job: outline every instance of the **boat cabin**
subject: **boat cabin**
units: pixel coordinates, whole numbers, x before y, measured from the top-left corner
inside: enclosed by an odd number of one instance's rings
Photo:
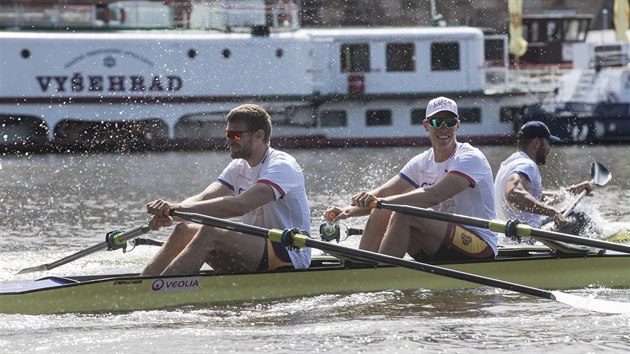
[[[573,14],[551,13],[552,14],[534,15],[524,15],[522,19],[523,27],[523,37],[528,43],[527,52],[518,60],[523,64],[571,64],[573,57],[572,50],[573,44],[583,42],[586,40],[588,30],[593,17],[592,15],[581,15]]]

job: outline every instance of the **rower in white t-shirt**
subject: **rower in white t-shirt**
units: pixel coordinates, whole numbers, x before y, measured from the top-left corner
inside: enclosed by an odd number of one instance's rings
[[[148,225],[154,230],[182,219],[164,216],[165,209],[209,215],[218,218],[230,218],[241,217],[242,221],[252,225],[266,228],[310,230],[310,214],[305,190],[303,173],[295,159],[286,153],[270,148],[271,118],[264,109],[256,105],[246,104],[233,109],[227,114],[226,141],[233,159],[216,181],[211,184],[202,192],[179,203],[172,203],[159,199],[147,204],[147,211],[152,217]],[[310,248],[290,249],[263,238],[214,227],[200,225],[185,221],[177,224],[170,236],[143,271],[143,276],[194,274],[206,263],[219,273],[236,273],[274,270],[280,267],[302,269],[310,266],[311,254]]]
[[[393,256],[403,257],[406,253],[420,261],[440,261],[492,259],[497,255],[497,234],[488,230],[394,212],[383,209],[369,209],[370,204],[375,201],[434,209],[439,211],[495,220],[493,177],[491,167],[482,152],[468,144],[456,142],[456,133],[461,128],[456,101],[439,96],[428,103],[423,126],[431,139],[431,148],[410,160],[400,173],[376,189],[355,195],[350,206],[344,208],[332,207],[325,212],[325,216],[334,215],[333,221],[349,217],[370,214],[360,244],[360,248]]]

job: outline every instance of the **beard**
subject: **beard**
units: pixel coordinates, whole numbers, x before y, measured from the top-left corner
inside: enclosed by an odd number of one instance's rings
[[[252,154],[252,150],[251,147],[244,147],[243,145],[239,145],[240,149],[235,151],[234,152],[231,148],[230,151],[230,155],[232,159],[243,159],[247,160]]]
[[[547,154],[544,150],[543,146],[541,146],[537,151],[535,157],[536,158],[535,161],[538,165],[545,165],[546,161],[546,158]]]

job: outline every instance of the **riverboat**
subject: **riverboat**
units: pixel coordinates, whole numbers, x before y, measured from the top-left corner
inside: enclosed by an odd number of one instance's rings
[[[0,313],[10,314],[94,313],[176,308],[188,306],[208,306],[226,303],[261,301],[331,294],[417,289],[440,290],[466,289],[480,286],[479,284],[400,267],[379,265],[372,263],[346,261],[330,256],[321,256],[314,259],[310,268],[306,270],[279,270],[271,272],[231,275],[221,275],[208,271],[188,276],[158,277],[140,277],[136,274],[124,274],[62,277],[50,276],[31,281],[17,281],[0,284]],[[445,268],[499,279],[505,281],[548,289],[577,289],[589,287],[630,288],[630,255],[615,252],[559,255],[544,246],[517,245],[503,247],[498,258],[493,261],[453,263],[439,264]]]
[[[552,67],[533,71],[511,69],[507,52],[507,35],[487,35],[478,27],[405,27],[310,29],[276,20],[269,23],[259,14],[235,17],[227,7],[221,10],[229,32],[213,30],[219,20],[215,8],[192,3],[189,29],[126,29],[119,24],[96,29],[76,28],[41,31],[5,29],[0,34],[0,148],[22,150],[163,149],[210,148],[224,145],[225,114],[240,102],[256,103],[267,109],[273,117],[274,142],[277,146],[305,148],[324,147],[413,145],[429,143],[421,123],[428,100],[438,96],[448,96],[458,102],[462,125],[458,137],[463,141],[488,144],[512,143],[522,107],[538,101],[541,93],[548,92],[558,72]]]

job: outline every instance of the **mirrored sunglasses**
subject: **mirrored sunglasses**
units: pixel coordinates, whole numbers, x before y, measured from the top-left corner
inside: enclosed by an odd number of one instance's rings
[[[228,139],[231,139],[235,141],[239,141],[241,139],[241,135],[244,133],[248,132],[252,132],[252,130],[245,130],[241,131],[233,130],[225,130],[225,134]]]
[[[428,120],[429,124],[433,127],[438,128],[440,128],[442,124],[445,124],[447,128],[454,127],[457,123],[458,119],[456,118],[433,118]]]

